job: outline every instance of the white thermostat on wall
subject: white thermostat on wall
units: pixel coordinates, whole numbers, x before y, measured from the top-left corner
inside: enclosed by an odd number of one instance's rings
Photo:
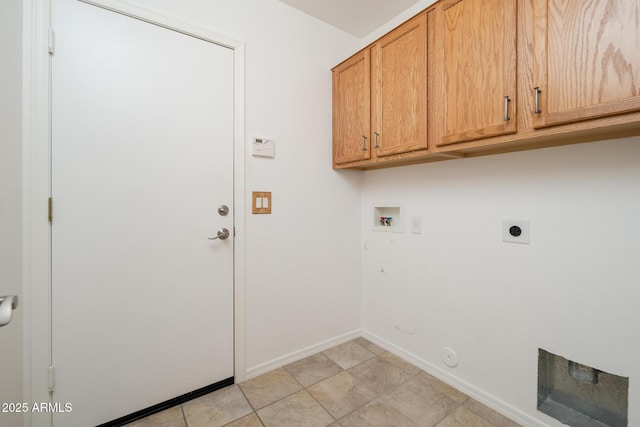
[[[264,138],[260,138],[256,137],[257,138],[253,138],[252,147],[252,156],[269,157],[274,157],[274,148],[275,144],[274,140]]]

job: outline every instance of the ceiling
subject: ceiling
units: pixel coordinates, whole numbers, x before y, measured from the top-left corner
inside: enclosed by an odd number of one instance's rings
[[[421,0],[278,0],[303,12],[353,35],[359,38],[363,38],[402,12]]]

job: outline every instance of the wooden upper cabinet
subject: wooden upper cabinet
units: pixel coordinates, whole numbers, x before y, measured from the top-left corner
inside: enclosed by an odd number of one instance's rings
[[[442,68],[439,78],[442,92],[438,94],[443,116],[442,121],[441,137],[436,145],[445,145],[516,132],[516,39],[517,0],[443,0],[439,6],[439,28],[436,36],[441,44]]]
[[[640,134],[640,0],[440,0],[333,68],[333,167],[368,169],[588,141],[598,138]]]
[[[378,157],[427,149],[427,13],[422,13],[389,33],[379,40],[371,49],[372,77],[372,144]]]
[[[370,55],[368,50],[364,50],[350,58],[333,69],[333,159],[334,165],[349,163],[370,159],[370,64]]]
[[[534,127],[543,127],[640,110],[640,3],[636,0],[534,0],[534,87],[538,88],[538,111],[534,113]]]

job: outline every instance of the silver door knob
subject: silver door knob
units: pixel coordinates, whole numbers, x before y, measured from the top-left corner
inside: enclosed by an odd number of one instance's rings
[[[225,240],[229,237],[230,233],[228,229],[226,228],[221,228],[217,231],[217,235],[215,237],[207,238],[210,240],[220,239],[221,240]]]
[[[4,296],[0,297],[0,327],[4,326],[10,323],[12,318],[13,310],[17,309],[18,303],[18,297],[14,295],[12,296]]]

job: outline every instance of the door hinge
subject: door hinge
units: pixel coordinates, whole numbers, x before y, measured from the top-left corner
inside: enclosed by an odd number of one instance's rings
[[[51,197],[49,198],[48,199],[48,220],[51,224],[52,223],[53,215],[53,202]]]
[[[52,393],[55,389],[55,369],[53,366],[49,366],[48,369],[48,391]]]
[[[53,29],[54,28],[49,28],[48,33],[48,50],[49,54],[53,55],[55,51],[55,33]]]

